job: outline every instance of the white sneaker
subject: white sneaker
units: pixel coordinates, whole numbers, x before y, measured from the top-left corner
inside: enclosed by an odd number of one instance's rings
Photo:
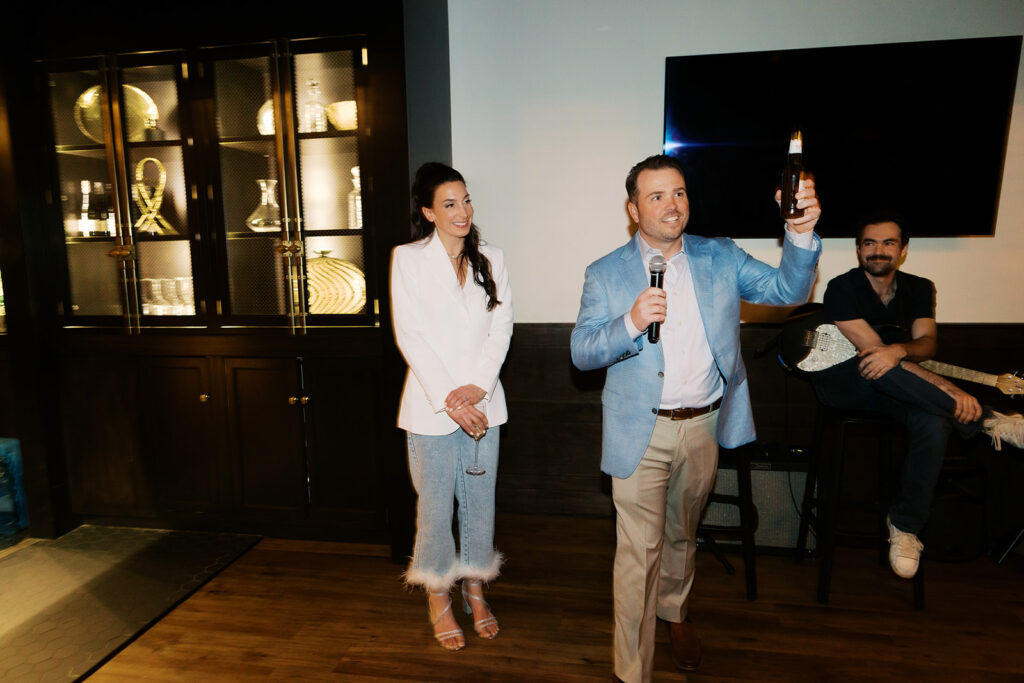
[[[887,515],[886,522],[888,528],[890,548],[889,553],[889,561],[894,573],[903,578],[913,578],[918,570],[920,558],[924,546],[915,534],[902,531],[894,527]]]
[[[983,430],[985,434],[991,437],[993,446],[996,451],[1000,451],[1004,440],[1010,445],[1024,449],[1024,416],[1019,414],[1007,415],[992,410],[990,417],[983,421]]]

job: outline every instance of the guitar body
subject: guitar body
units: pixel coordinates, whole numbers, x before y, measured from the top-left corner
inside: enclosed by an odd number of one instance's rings
[[[782,365],[791,371],[802,372],[797,365],[808,356],[808,333],[813,331],[819,324],[825,323],[821,304],[815,303],[809,303],[797,309],[787,320],[780,333],[778,343],[778,358]]]
[[[806,372],[817,372],[834,366],[856,356],[857,351],[853,344],[845,337],[834,324],[822,323],[812,331],[808,332],[808,352],[805,358],[797,363],[798,368]]]
[[[836,326],[825,322],[821,304],[807,304],[802,308],[805,312],[796,314],[790,317],[781,333],[779,343],[779,360],[788,369],[799,372],[816,372],[833,366],[855,356],[858,351],[841,333]]]

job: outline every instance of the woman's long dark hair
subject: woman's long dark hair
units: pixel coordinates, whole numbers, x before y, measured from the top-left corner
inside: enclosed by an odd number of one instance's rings
[[[436,162],[427,162],[417,170],[412,187],[412,212],[411,217],[414,239],[418,240],[430,236],[435,229],[435,225],[426,218],[422,211],[424,207],[432,210],[436,189],[447,182],[460,182],[465,184],[463,176],[456,170],[444,164]],[[479,231],[475,223],[470,226],[469,234],[464,238],[463,250],[457,264],[461,272],[465,260],[470,264],[475,282],[484,289],[487,296],[487,310],[490,311],[502,303],[496,296],[496,286],[491,274],[490,262],[479,250]]]

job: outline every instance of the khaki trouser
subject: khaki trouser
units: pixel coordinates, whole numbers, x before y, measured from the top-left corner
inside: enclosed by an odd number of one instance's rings
[[[659,416],[647,450],[634,473],[626,479],[612,478],[612,489],[617,518],[617,543],[614,567],[614,605],[615,615],[614,660],[615,674],[627,683],[644,683],[651,680],[657,616],[672,623],[684,620],[687,614],[687,601],[693,581],[697,526],[708,496],[713,489],[717,466],[718,448],[716,432],[718,410],[695,418],[675,421]]]

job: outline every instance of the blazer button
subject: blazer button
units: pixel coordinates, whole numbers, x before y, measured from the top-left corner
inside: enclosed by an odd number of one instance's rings
[[[657,412],[658,412],[656,408],[652,408],[652,414],[657,414]]]
[[[658,373],[658,377],[661,378],[665,377],[664,376],[664,373],[660,371]]]

